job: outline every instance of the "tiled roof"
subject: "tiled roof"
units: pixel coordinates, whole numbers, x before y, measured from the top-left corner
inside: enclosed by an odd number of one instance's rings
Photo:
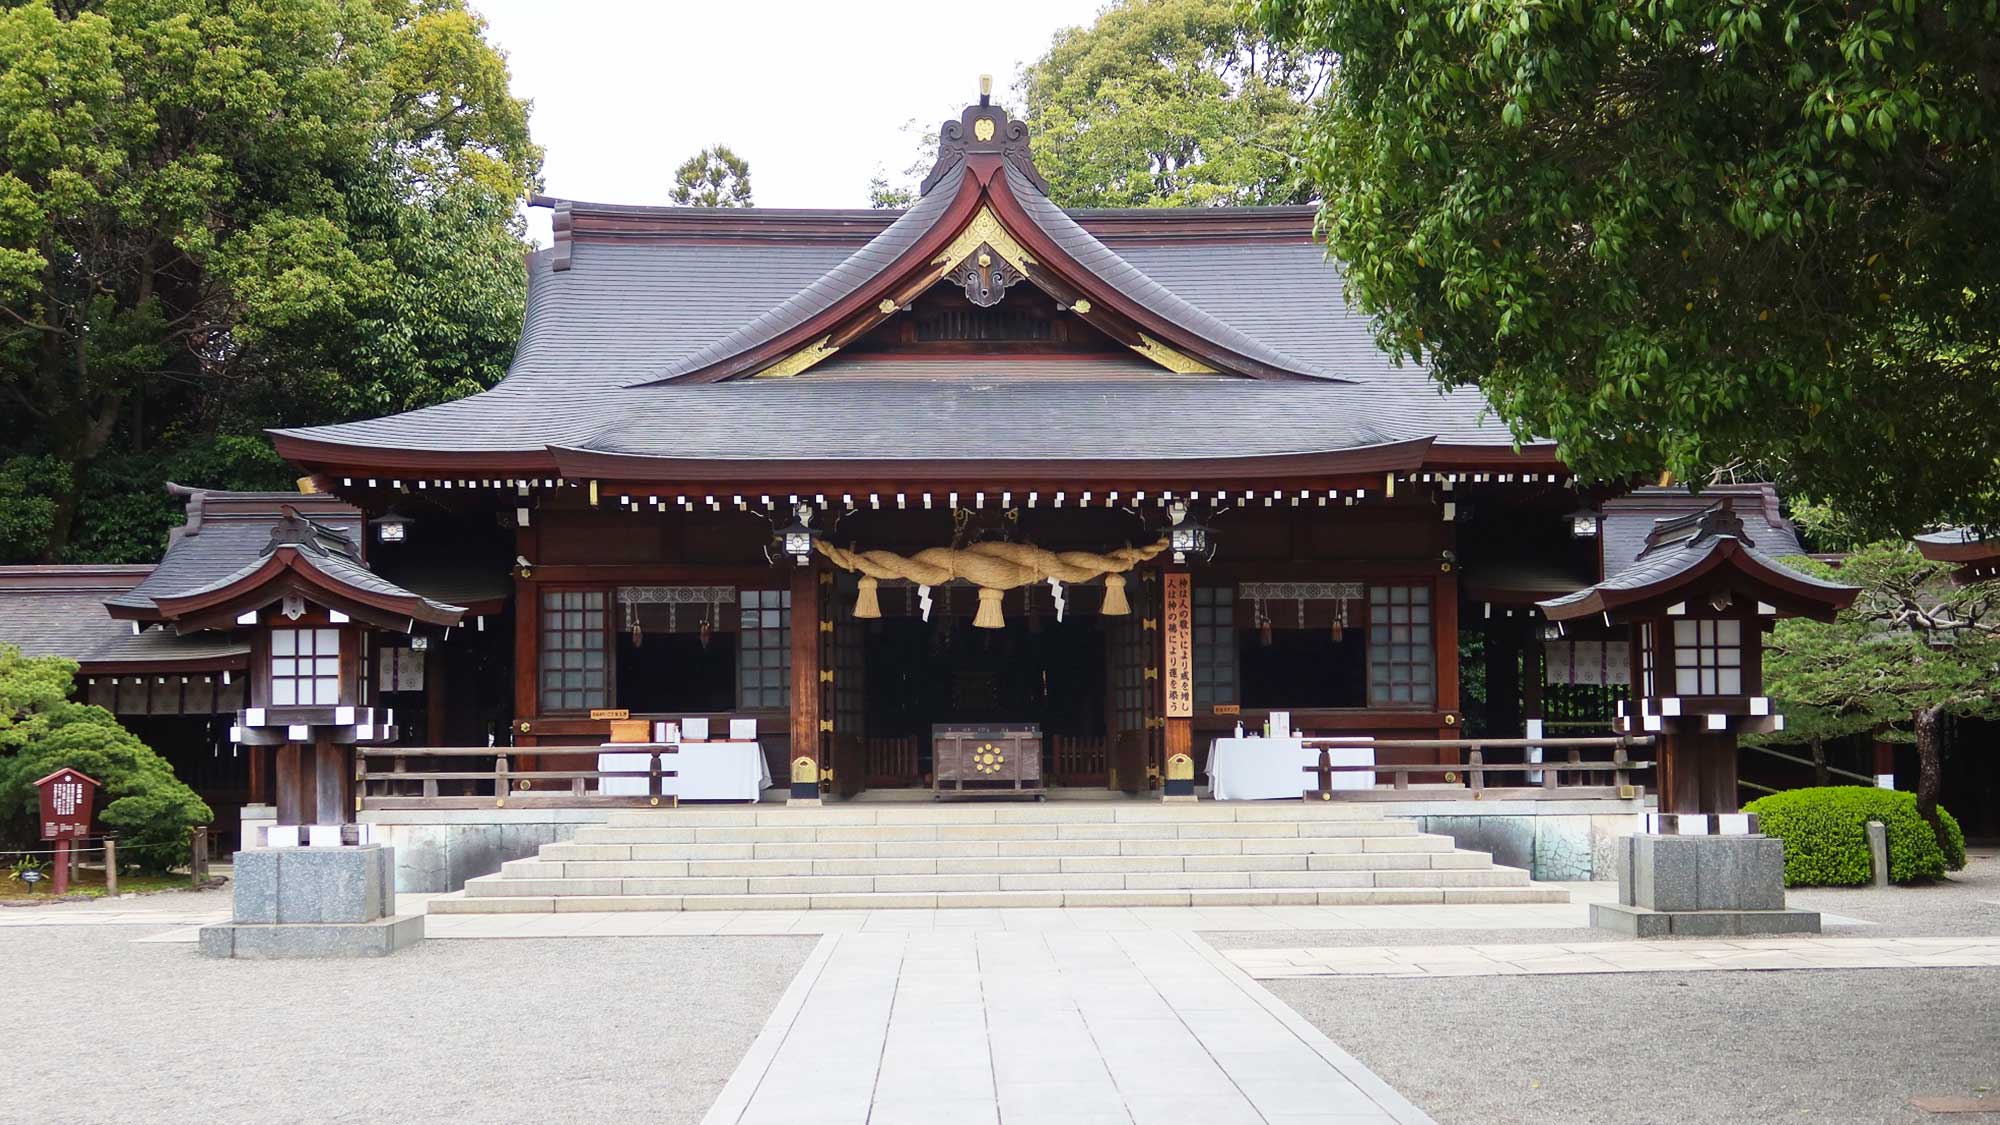
[[[247,656],[249,645],[215,633],[183,637],[155,626],[135,635],[133,623],[109,618],[102,604],[107,593],[132,586],[152,571],[153,567],[20,567],[0,568],[0,644],[16,645],[28,656],[57,655],[85,665],[119,662],[158,664]]]
[[[1603,577],[1619,574],[1638,560],[1656,523],[1698,513],[1728,497],[1750,543],[1761,553],[1776,558],[1806,553],[1792,524],[1781,516],[1776,488],[1766,483],[1711,486],[1697,494],[1684,487],[1644,487],[1604,503],[1600,535]]]
[[[166,552],[153,572],[133,589],[102,600],[105,606],[144,613],[156,609],[155,599],[183,596],[212,584],[262,556],[284,505],[292,505],[323,525],[359,540],[365,528],[362,512],[333,496],[290,493],[229,492],[174,488],[176,494],[187,496],[187,522],[171,533]]]

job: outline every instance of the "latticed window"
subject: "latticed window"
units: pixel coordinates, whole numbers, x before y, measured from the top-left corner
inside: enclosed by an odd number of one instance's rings
[[[1194,703],[1197,708],[1234,704],[1238,701],[1237,678],[1237,652],[1234,622],[1235,590],[1230,587],[1197,587],[1193,592],[1192,614]]]
[[[544,713],[587,710],[608,707],[606,594],[602,591],[545,591],[542,595],[542,621],[540,667],[541,709]]]
[[[791,595],[789,590],[742,590],[740,596],[738,667],[738,706],[744,709],[784,709],[790,707],[791,647]]]
[[[1705,696],[1742,694],[1742,623],[1732,619],[1702,619],[1674,621],[1674,652],[1676,694]]]
[[[340,642],[338,629],[276,629],[271,632],[271,706],[330,706],[338,703]]]
[[[1431,592],[1428,586],[1373,586],[1369,588],[1370,625],[1368,655],[1370,705],[1428,705],[1434,701],[1434,652],[1432,640]]]
[[[1640,688],[1642,697],[1650,698],[1655,696],[1655,662],[1653,626],[1649,623],[1639,625]]]

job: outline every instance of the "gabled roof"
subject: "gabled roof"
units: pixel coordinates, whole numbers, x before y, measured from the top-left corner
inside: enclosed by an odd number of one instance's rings
[[[287,504],[321,525],[359,542],[364,528],[363,513],[334,495],[316,494],[211,491],[169,483],[167,490],[186,501],[186,521],[170,532],[167,549],[159,564],[137,585],[102,600],[113,616],[131,620],[162,621],[155,599],[183,595],[232,574],[263,554]]]
[[[819,473],[838,467],[819,450],[868,446],[885,459],[928,442],[933,420],[914,410],[838,410],[814,428],[820,443],[741,442],[759,383],[882,378],[989,386],[1070,365],[1059,377],[1095,382],[1150,376],[1149,389],[1172,398],[1179,372],[1214,371],[1219,395],[1273,381],[1348,389],[1312,445],[1330,453],[1343,426],[1358,440],[1428,441],[1423,469],[1559,467],[1551,444],[1520,447],[1475,388],[1442,391],[1419,365],[1404,365],[1378,348],[1370,320],[1346,303],[1340,268],[1313,237],[1313,208],[1062,210],[1045,196],[1011,122],[995,107],[975,106],[947,127],[931,189],[907,212],[631,207],[556,201],[556,247],[530,256],[527,318],[509,376],[493,390],[432,408],[346,424],[273,431],[281,455],[332,477],[552,476],[579,451],[618,453],[638,449],[635,418],[665,427],[683,461],[732,447]],[[958,263],[938,259],[993,246],[1032,260],[1019,284],[1038,286],[1103,345],[1131,351],[1064,358],[991,353],[891,355],[846,346],[877,323],[894,327],[917,284],[933,286]],[[1207,443],[1258,445],[1270,420],[1224,409],[1212,419],[1151,408],[1129,418],[1078,416],[1077,436],[1143,417],[1151,448],[1115,456],[1154,462]],[[1003,435],[964,434],[923,471],[934,479],[1002,456]],[[740,400],[676,398],[717,380]],[[963,385],[923,392],[928,402],[973,396]],[[1054,407],[1074,391],[1034,390],[1027,399]],[[996,123],[992,142],[954,145],[956,135],[976,143],[981,121]],[[746,378],[771,372],[806,371],[800,380]],[[850,385],[833,396],[877,393]],[[722,456],[740,469],[754,456]]]
[[[229,628],[238,613],[263,608],[294,592],[319,605],[386,628],[410,630],[417,624],[456,626],[467,612],[461,607],[439,603],[405,589],[369,570],[362,560],[358,542],[335,527],[309,519],[287,504],[279,521],[271,528],[267,545],[256,559],[207,583],[172,595],[154,595],[158,614],[182,628]]]
[[[1658,521],[1635,562],[1596,584],[1564,596],[1538,603],[1552,622],[1602,615],[1615,619],[1626,613],[1655,608],[1668,599],[1685,599],[1689,591],[1731,584],[1739,594],[1767,601],[1781,615],[1827,619],[1852,603],[1859,589],[1830,582],[1799,572],[1755,548],[1728,499],[1721,499],[1699,512]]]

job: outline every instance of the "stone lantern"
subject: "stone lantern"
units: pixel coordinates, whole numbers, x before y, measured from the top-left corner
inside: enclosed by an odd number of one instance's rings
[[[1761,690],[1762,635],[1777,619],[1798,615],[1826,621],[1853,602],[1858,590],[1813,578],[1757,551],[1727,499],[1704,510],[1656,522],[1635,562],[1595,585],[1540,605],[1557,629],[1598,628],[1629,631],[1632,649],[1630,698],[1616,720],[1619,731],[1655,737],[1658,811],[1646,814],[1642,832],[1621,841],[1619,904],[1593,904],[1592,923],[1641,936],[1819,931],[1818,914],[1783,908],[1783,843],[1760,835],[1755,816],[1741,812],[1737,795],[1738,737],[1781,729],[1784,721]]]

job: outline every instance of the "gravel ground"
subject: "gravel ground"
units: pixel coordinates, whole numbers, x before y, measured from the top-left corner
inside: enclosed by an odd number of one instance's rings
[[[699,1121],[817,940],[809,937],[682,937],[428,942],[387,959],[273,962],[208,960],[186,944],[131,944],[158,929],[122,926],[0,928],[0,954],[14,983],[3,990],[9,1053],[0,1085],[0,1122],[530,1121],[534,1122]]]
[[[1300,980],[1264,982],[1269,989],[1444,1125],[1508,1125],[1515,1122],[1733,1124],[1777,1121],[1911,1123],[1944,1120],[1909,1108],[1910,1097],[2000,1091],[2000,1017],[1993,1006],[2000,970],[1938,969],[1915,971],[1724,972],[1384,980]]]

